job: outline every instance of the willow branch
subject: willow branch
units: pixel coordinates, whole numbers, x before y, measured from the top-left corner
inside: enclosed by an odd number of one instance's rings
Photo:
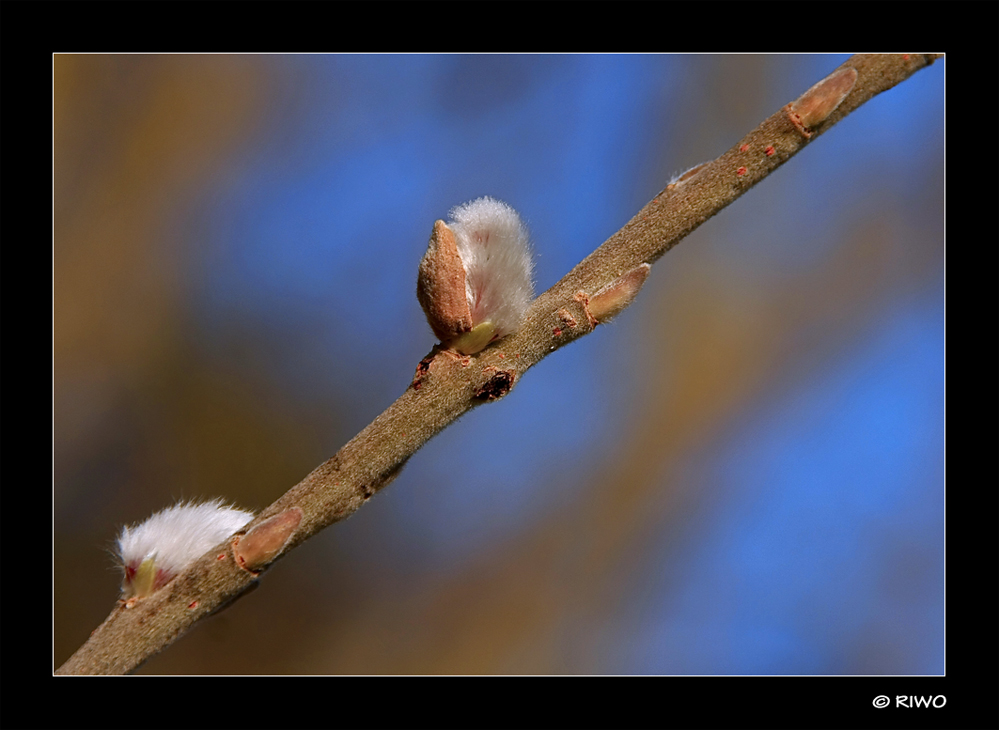
[[[793,102],[775,113],[718,158],[695,168],[669,184],[616,233],[531,304],[523,329],[470,357],[437,346],[419,364],[412,383],[399,398],[343,448],[265,510],[234,537],[211,550],[159,591],[130,605],[121,602],[78,651],[56,673],[105,674],[130,672],[173,642],[204,617],[218,611],[256,585],[260,575],[278,559],[325,528],[347,517],[393,480],[411,455],[467,411],[507,395],[526,371],[552,352],[593,331],[599,323],[631,303],[650,266],[682,239],[754,186],[857,107],[935,61],[938,55],[856,55]]]

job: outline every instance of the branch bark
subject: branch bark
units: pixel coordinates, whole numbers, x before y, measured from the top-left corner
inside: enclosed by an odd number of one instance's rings
[[[507,395],[527,370],[552,352],[589,333],[606,317],[627,307],[645,278],[647,268],[706,220],[715,215],[857,107],[935,61],[939,54],[856,55],[796,100],[775,113],[718,158],[693,169],[665,187],[622,228],[532,303],[523,329],[475,355],[466,357],[437,346],[419,363],[412,383],[394,403],[332,457],[271,505],[237,535],[212,549],[158,592],[129,606],[120,602],[85,644],[57,670],[57,674],[117,674],[130,672],[185,633],[200,620],[220,610],[257,585],[260,575],[289,551],[328,526],[347,517],[393,480],[413,453],[467,411]]]

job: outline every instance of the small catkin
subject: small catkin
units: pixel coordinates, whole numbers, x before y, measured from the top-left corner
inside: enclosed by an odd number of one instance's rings
[[[209,549],[223,541],[253,519],[253,513],[226,506],[221,499],[200,503],[181,503],[157,512],[141,524],[123,527],[117,539],[117,551],[123,573],[122,590],[123,599],[144,597],[163,586]]]
[[[417,294],[432,329],[444,345],[467,355],[480,351],[492,342],[520,329],[533,295],[532,273],[533,265],[527,231],[515,210],[505,203],[489,197],[483,197],[452,209],[447,223],[437,220],[419,271]]]

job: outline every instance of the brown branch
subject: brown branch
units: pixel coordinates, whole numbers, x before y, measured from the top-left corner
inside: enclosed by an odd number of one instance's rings
[[[106,674],[130,672],[185,633],[197,621],[221,609],[257,584],[260,574],[290,550],[328,526],[349,516],[397,475],[409,457],[435,435],[470,409],[508,394],[527,370],[552,352],[593,331],[596,325],[623,310],[634,298],[652,264],[706,220],[719,212],[858,106],[933,62],[938,54],[856,55],[794,102],[781,109],[717,159],[692,169],[670,184],[621,229],[531,304],[524,328],[475,355],[466,357],[437,346],[419,363],[412,383],[393,404],[333,456],[270,506],[235,537],[206,554],[162,589],[130,606],[120,602],[84,645],[56,672],[62,674]]]

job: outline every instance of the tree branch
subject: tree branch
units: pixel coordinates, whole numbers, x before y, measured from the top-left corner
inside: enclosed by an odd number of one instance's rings
[[[651,265],[697,227],[738,198],[854,109],[933,62],[938,54],[856,55],[794,102],[779,110],[717,159],[696,167],[668,185],[622,228],[531,304],[523,329],[475,355],[466,357],[437,346],[419,363],[412,383],[393,404],[333,456],[261,513],[235,537],[217,546],[160,590],[131,605],[121,602],[92,634],[88,641],[56,671],[60,674],[110,674],[130,672],[185,633],[198,621],[221,609],[257,585],[258,577],[278,559],[329,525],[347,517],[394,479],[410,456],[445,427],[476,406],[501,398],[514,387],[526,371],[552,352],[593,331],[594,327],[631,303]]]

